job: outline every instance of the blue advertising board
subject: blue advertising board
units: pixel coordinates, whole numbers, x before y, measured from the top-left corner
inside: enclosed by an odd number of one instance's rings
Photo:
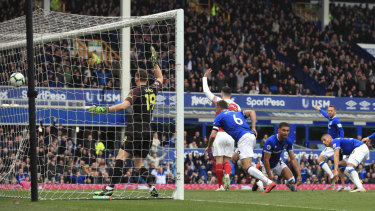
[[[37,117],[41,116],[50,117],[52,116],[59,117],[62,124],[66,123],[73,124],[101,124],[120,125],[124,124],[123,115],[120,119],[121,114],[116,115],[110,114],[99,117],[92,117],[86,112],[87,106],[96,105],[112,105],[121,102],[121,94],[119,90],[83,89],[47,88],[37,88],[38,94],[37,101]],[[345,115],[356,118],[366,117],[373,118],[369,113],[362,113],[375,111],[375,98],[346,98],[324,97],[288,96],[258,95],[242,95],[234,94],[231,98],[243,108],[258,109],[262,109],[259,114],[265,116],[285,117],[292,116],[296,116],[296,112],[313,111],[316,104],[323,109],[327,109],[331,105],[335,105],[339,111],[349,111]],[[27,120],[27,88],[0,87],[0,123],[19,123],[19,120]],[[185,93],[184,100],[185,113],[193,110],[192,114],[202,111],[208,112],[203,108],[214,108],[212,102],[207,99],[203,93]],[[176,104],[176,97],[175,93],[169,92],[160,92],[157,96],[155,108],[170,107],[171,111]],[[64,107],[44,107],[40,103],[44,101],[53,102],[50,104],[57,104],[68,101],[80,102],[81,107],[77,106],[73,107],[68,106]],[[20,107],[4,106],[6,104],[10,105],[13,100],[23,100],[23,106]],[[319,117],[319,113],[313,114],[310,112],[308,117],[304,114],[298,115],[302,117],[309,118],[312,114]],[[10,118],[9,114],[25,114],[20,116],[15,115],[14,118]],[[269,109],[271,113],[266,113]],[[363,112],[357,114],[355,112]],[[339,114],[344,116],[344,113]]]
[[[300,110],[313,110],[316,104],[317,105],[324,109],[329,107],[331,105],[335,105],[338,110],[347,111],[375,111],[375,99],[371,98],[351,98],[343,97],[339,98],[333,97],[327,97],[287,96],[259,95],[254,95],[242,94],[244,95],[233,94],[232,99],[242,107],[246,108],[265,109],[277,109]],[[62,101],[67,100],[77,100],[84,101],[86,106],[94,105],[111,104],[121,101],[121,96],[120,91],[93,89],[65,89],[37,88],[38,94],[37,99],[44,100]],[[214,105],[207,99],[203,93],[185,93],[184,100],[184,106],[197,108],[214,107]],[[0,87],[0,99],[27,99],[27,88]],[[156,102],[156,106],[174,106],[176,102],[176,98],[175,93],[165,92],[160,92],[157,97]]]

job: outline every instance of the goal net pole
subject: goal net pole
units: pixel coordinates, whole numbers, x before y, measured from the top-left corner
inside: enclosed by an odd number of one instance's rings
[[[33,21],[32,6],[33,0],[26,0],[25,10],[26,16],[26,20],[27,54],[27,60],[28,68],[27,72],[29,80],[28,81],[28,93],[27,93],[29,100],[29,122],[30,144],[30,161],[31,183],[31,201],[38,201],[38,195],[37,174],[37,161],[36,148],[37,144],[36,135],[36,113],[35,98],[37,97],[37,93],[35,89],[35,85],[34,80],[35,76],[34,65],[34,57],[33,34]]]
[[[184,68],[184,12],[181,8],[177,11],[176,24],[176,85],[176,135],[177,139],[176,146],[176,191],[174,195],[175,199],[184,200],[184,135],[183,137],[184,129]]]
[[[121,71],[120,75],[121,79],[121,100],[124,101],[126,97],[130,90],[131,79],[130,68],[131,68],[130,61],[131,63],[130,54],[131,42],[130,35],[131,37],[130,28],[128,27],[126,28],[122,28],[121,31],[121,42],[120,46],[121,52]],[[121,17],[123,18],[130,17],[131,15],[131,0],[124,0],[120,1],[120,9]],[[125,137],[125,127],[123,127],[121,131],[121,139],[122,141]]]

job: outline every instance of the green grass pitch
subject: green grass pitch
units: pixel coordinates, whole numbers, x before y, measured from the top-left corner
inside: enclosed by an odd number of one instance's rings
[[[309,210],[375,210],[375,191],[369,191],[365,193],[350,193],[346,191],[339,193],[335,191],[312,191],[308,190],[295,192],[275,190],[268,194],[264,194],[260,192],[253,192],[250,190],[233,190],[226,192],[217,192],[213,190],[185,190],[185,201],[167,199],[159,200],[114,200],[110,201],[104,200],[57,200],[53,201],[45,200],[36,202],[32,202],[28,199],[19,199],[17,204],[13,198],[0,198],[0,210],[21,210],[25,211],[38,210],[51,210],[55,211],[60,210],[86,210],[90,211],[95,210],[137,210],[148,211],[153,210],[162,211],[169,210],[180,211],[187,210],[191,211],[202,210],[211,210],[215,211],[224,210],[233,210],[237,211],[242,210]]]

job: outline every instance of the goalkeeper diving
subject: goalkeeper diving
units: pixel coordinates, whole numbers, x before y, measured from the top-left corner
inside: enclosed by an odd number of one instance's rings
[[[149,153],[152,143],[152,136],[153,132],[151,128],[151,123],[152,115],[158,92],[162,87],[163,76],[160,68],[158,64],[158,58],[155,50],[152,46],[151,49],[152,57],[151,55],[152,63],[154,68],[155,80],[152,85],[148,85],[148,75],[146,70],[139,69],[135,75],[135,80],[137,87],[131,90],[124,101],[120,104],[115,105],[108,107],[93,106],[89,108],[89,113],[95,115],[104,113],[117,112],[122,111],[132,106],[133,113],[127,112],[125,137],[121,144],[118,154],[116,158],[114,172],[110,184],[106,186],[103,190],[95,193],[96,195],[103,196],[111,196],[113,193],[115,185],[119,182],[123,174],[122,170],[123,170],[124,161],[129,158],[134,158],[134,164],[133,177],[140,177],[149,185],[151,196],[156,197],[158,196],[158,192],[154,186],[155,178],[144,166],[144,160]]]

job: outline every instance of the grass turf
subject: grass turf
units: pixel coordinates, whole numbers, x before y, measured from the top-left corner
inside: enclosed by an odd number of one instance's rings
[[[213,190],[185,190],[185,201],[164,199],[166,200],[114,200],[110,201],[104,200],[70,200],[44,201],[32,202],[28,199],[18,199],[19,205],[13,202],[17,199],[7,198],[0,198],[0,210],[21,210],[25,211],[38,210],[101,210],[161,210],[175,210],[180,211],[187,210],[191,211],[200,210],[216,210],[214,211],[224,210],[294,210],[375,210],[375,191],[369,191],[366,193],[350,193],[346,191],[339,193],[335,191],[300,191],[296,192],[284,191],[273,191],[267,195],[260,192],[252,192],[248,190],[233,190],[226,192],[217,192]]]

